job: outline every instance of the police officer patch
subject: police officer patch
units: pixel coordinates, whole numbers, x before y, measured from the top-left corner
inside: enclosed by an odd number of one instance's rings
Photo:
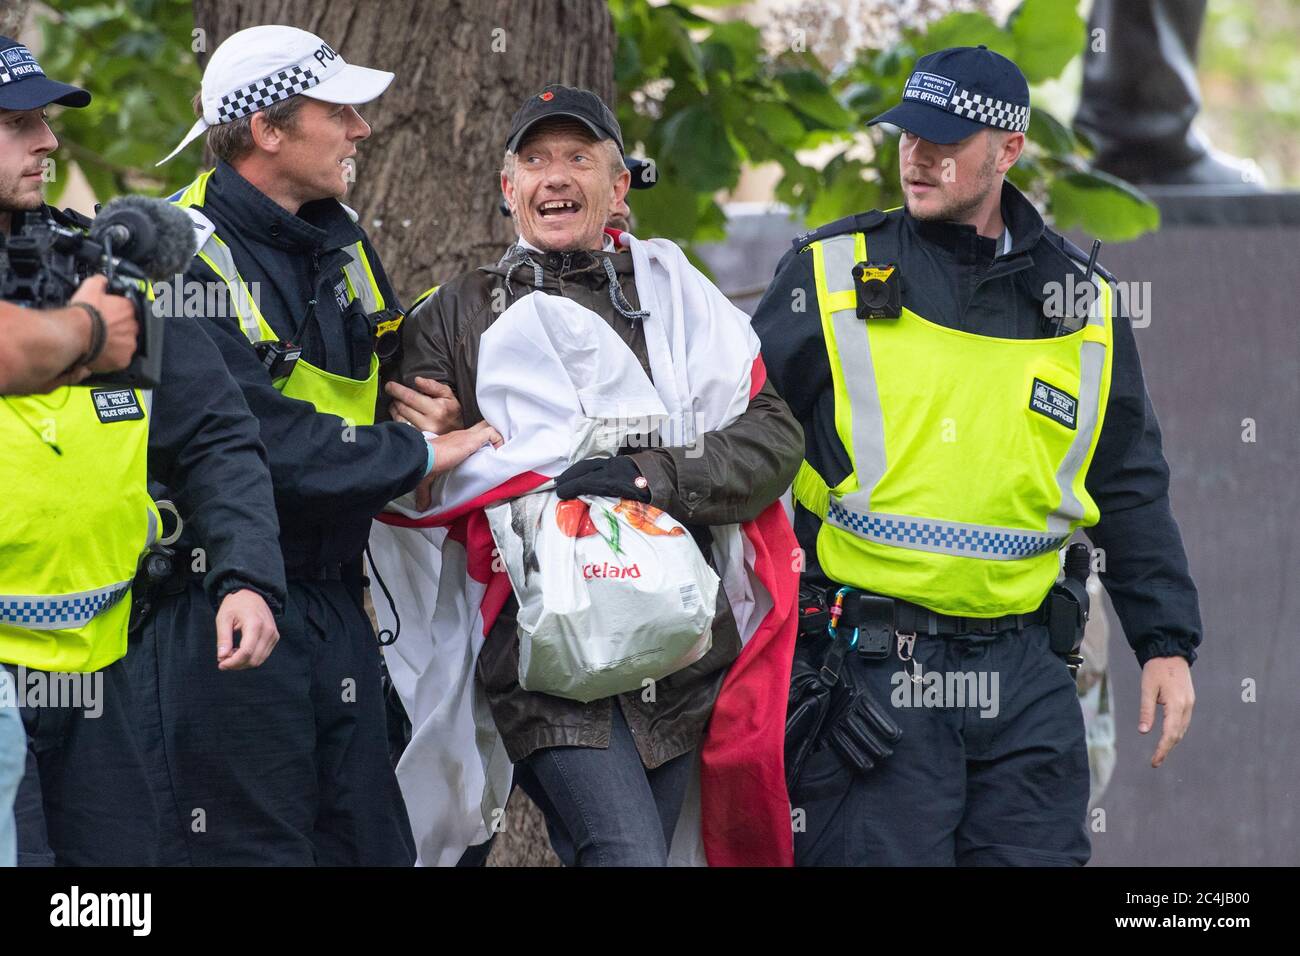
[[[349,303],[349,296],[345,279],[340,279],[334,287],[333,291],[340,310],[346,310]]]
[[[1077,399],[1065,392],[1037,378],[1034,378],[1029,404],[1030,409],[1050,418],[1071,429],[1076,429],[1077,407]]]
[[[103,388],[90,390],[96,413],[102,423],[142,419],[144,416],[136,394],[133,389],[114,389]]]

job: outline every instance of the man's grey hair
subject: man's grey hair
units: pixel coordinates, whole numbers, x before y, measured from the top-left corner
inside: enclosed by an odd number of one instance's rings
[[[251,128],[253,113],[223,124],[209,128],[207,132],[207,143],[214,156],[228,163],[238,160],[251,153],[255,145]],[[275,128],[292,132],[296,129],[298,112],[305,103],[305,99],[300,93],[274,103],[260,111],[269,125]],[[196,115],[202,115],[201,93],[193,98]]]

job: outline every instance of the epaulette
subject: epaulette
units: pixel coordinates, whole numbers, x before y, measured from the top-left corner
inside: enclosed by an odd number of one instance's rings
[[[867,212],[845,217],[808,232],[796,236],[792,243],[795,252],[801,252],[814,242],[846,233],[865,232],[877,228],[887,220],[887,215],[879,210],[871,210]]]
[[[215,226],[205,214],[195,207],[181,207],[182,211],[187,214],[192,221],[195,231],[196,248],[201,251],[215,231]]]
[[[1063,235],[1052,230],[1046,230],[1045,233],[1069,259],[1077,263],[1081,270],[1085,270],[1089,259],[1089,253],[1080,248]],[[1118,281],[1114,275],[1097,262],[1094,266],[1094,271],[1109,282],[1114,283]]]

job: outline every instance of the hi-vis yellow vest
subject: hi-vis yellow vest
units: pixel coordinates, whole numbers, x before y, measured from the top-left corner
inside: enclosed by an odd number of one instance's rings
[[[273,385],[286,396],[311,403],[318,412],[340,416],[350,425],[373,425],[378,392],[379,359],[372,353],[368,377],[360,380],[326,371],[300,358],[287,376],[274,381]],[[172,199],[185,210],[195,222],[199,247],[197,254],[227,286],[231,303],[239,319],[242,331],[251,343],[280,339],[262,315],[248,286],[239,274],[229,247],[216,233],[214,225],[201,211],[212,170],[208,170]],[[384,310],[385,302],[365,253],[362,242],[348,248],[349,262],[342,268],[350,302],[359,298],[366,313]]]
[[[151,393],[127,388],[71,386],[42,395],[0,397],[0,486],[3,503],[0,532],[0,661],[51,671],[89,672],[107,666],[126,654],[131,589],[140,554],[158,537],[159,515],[147,492],[146,475]]]
[[[1101,277],[1087,324],[1073,334],[1047,339],[1002,339],[939,326],[904,308],[899,319],[858,320],[852,267],[867,258],[865,233],[838,235],[812,243],[817,300],[833,380],[836,433],[850,457],[853,471],[833,488],[805,460],[794,482],[795,499],[822,519],[816,546],[821,569],[834,581],[919,604],[939,613],[975,618],[1027,613],[1039,605],[1059,573],[1058,551],[1076,528],[1095,524],[1100,514],[1084,485],[1101,428],[1110,385],[1112,360],[1111,288]]]

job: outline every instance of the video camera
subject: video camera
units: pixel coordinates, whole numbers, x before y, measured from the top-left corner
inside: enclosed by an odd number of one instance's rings
[[[93,375],[80,384],[152,388],[158,386],[162,369],[163,317],[156,315],[150,304],[149,282],[166,279],[184,270],[195,250],[194,230],[188,215],[165,201],[129,196],[110,201],[94,221],[71,210],[51,211],[50,217],[30,215],[18,234],[0,237],[0,299],[35,308],[60,308],[66,306],[82,282],[92,274],[106,275],[109,293],[125,297],[134,304],[139,333],[136,352],[129,366],[121,371]]]

